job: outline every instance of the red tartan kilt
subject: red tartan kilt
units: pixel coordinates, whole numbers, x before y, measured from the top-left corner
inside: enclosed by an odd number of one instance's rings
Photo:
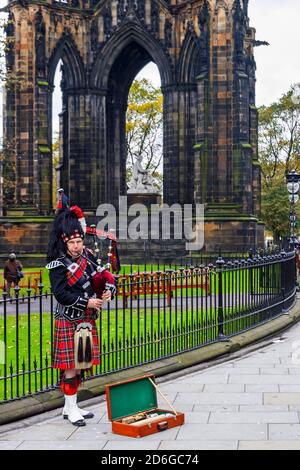
[[[64,319],[59,319],[55,320],[54,340],[53,355],[52,367],[58,369],[67,370],[75,368],[74,353],[74,334],[77,325],[85,321],[87,321],[92,324],[93,348],[93,365],[97,365],[100,364],[100,356],[99,343],[95,320],[89,319],[88,313],[85,319],[74,322],[70,322]]]

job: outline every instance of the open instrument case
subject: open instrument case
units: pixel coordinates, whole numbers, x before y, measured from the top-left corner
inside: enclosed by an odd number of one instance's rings
[[[137,378],[120,382],[106,386],[106,395],[109,421],[112,421],[112,431],[117,434],[124,435],[137,438],[163,431],[184,424],[184,414],[176,411],[159,389],[155,383],[155,375],[148,375]],[[158,408],[157,395],[157,391],[165,400],[171,409],[166,410]]]

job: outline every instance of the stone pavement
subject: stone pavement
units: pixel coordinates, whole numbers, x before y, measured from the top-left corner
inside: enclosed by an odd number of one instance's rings
[[[86,427],[77,429],[68,422],[63,420],[60,415],[61,410],[57,410],[9,425],[3,426],[0,430],[0,450],[11,449],[47,449],[148,450],[176,450],[226,449],[230,450],[257,449],[300,449],[300,323],[271,340],[266,341],[260,348],[251,351],[247,350],[218,364],[203,370],[198,366],[183,372],[177,378],[169,376],[167,381],[159,380],[161,389],[176,408],[185,413],[186,422],[183,426],[139,439],[128,438],[111,433],[111,425],[107,419],[105,398],[93,399],[93,405],[88,407],[95,413],[94,419],[87,421]],[[159,405],[165,407],[163,401],[159,399]]]

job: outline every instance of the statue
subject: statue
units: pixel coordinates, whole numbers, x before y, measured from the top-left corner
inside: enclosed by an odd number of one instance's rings
[[[241,70],[241,71],[245,69],[245,59],[244,44],[246,33],[246,21],[245,12],[241,8],[240,1],[236,0],[234,6],[234,13],[233,17],[234,21],[234,34],[235,50],[235,54],[237,66],[237,70]]]
[[[172,46],[172,31],[173,27],[172,23],[168,20],[166,20],[165,25],[165,44],[167,48],[171,48]]]
[[[104,15],[104,33],[107,37],[108,36],[111,34],[112,24],[112,20],[111,9],[109,8],[107,8]]]
[[[138,15],[141,21],[142,19],[143,21],[145,14],[145,6],[144,2],[140,1],[138,1],[137,4],[137,9]]]
[[[91,26],[91,50],[94,52],[96,52],[98,47],[98,42],[99,34],[98,27],[98,23],[97,19],[95,20],[93,20]]]
[[[36,15],[35,21],[36,33],[35,38],[36,60],[36,67],[39,74],[43,75],[45,71],[46,61],[46,54],[45,50],[46,44],[45,45],[46,35],[46,30],[43,18],[41,11],[38,11]]]
[[[201,32],[199,40],[200,58],[199,69],[201,73],[207,71],[209,67],[209,53],[210,55],[209,44],[210,39],[209,36],[209,6],[207,1],[206,1],[199,15],[198,19],[199,27]]]
[[[136,159],[136,161],[133,166],[133,177],[129,184],[129,189],[128,193],[156,193],[158,192],[154,186],[154,179],[148,169],[144,169],[141,164],[143,156],[139,155]]]
[[[7,38],[5,50],[6,62],[7,70],[10,71],[13,69],[15,59],[14,56],[14,35],[15,31],[12,14],[10,12],[6,26],[4,28]]]
[[[117,10],[118,20],[119,24],[124,18],[125,14],[125,5],[124,0],[118,0]]]
[[[159,26],[159,10],[158,5],[156,0],[152,0],[151,9],[151,28],[154,33],[158,32]]]

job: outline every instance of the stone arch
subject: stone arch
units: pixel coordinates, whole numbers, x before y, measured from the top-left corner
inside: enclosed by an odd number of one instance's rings
[[[189,30],[186,35],[182,46],[178,66],[178,72],[177,79],[179,84],[186,83],[195,83],[196,77],[200,71],[198,67],[200,63],[201,52],[198,45],[198,39],[194,31]]]
[[[48,83],[52,86],[54,82],[54,78],[58,62],[59,62],[60,58],[63,62],[65,70],[65,75],[67,86],[71,88],[83,88],[85,85],[85,68],[82,59],[75,43],[70,33],[64,33],[54,49],[48,62]]]
[[[149,60],[153,60],[156,64],[160,72],[162,87],[169,85],[173,80],[171,61],[167,54],[163,49],[160,43],[153,38],[146,30],[136,23],[127,23],[109,39],[95,60],[91,70],[91,76],[90,83],[92,88],[107,88],[110,72],[115,62],[125,48],[132,44],[136,44],[146,52],[149,56]]]
[[[15,137],[14,151],[20,158],[20,164],[16,165],[16,205],[31,213],[35,211],[40,215],[52,214],[51,181],[52,177],[51,130],[51,94],[55,71],[60,58],[64,64],[64,124],[63,177],[62,186],[68,191],[70,198],[92,214],[101,202],[115,203],[116,196],[124,194],[124,162],[126,158],[124,147],[124,125],[129,87],[136,74],[149,61],[155,62],[160,72],[164,100],[164,203],[205,203],[207,238],[206,248],[215,250],[216,240],[227,239],[232,251],[243,239],[247,243],[256,236],[256,227],[252,227],[252,214],[259,214],[258,194],[260,185],[260,174],[254,157],[257,144],[257,112],[254,107],[255,79],[253,50],[255,31],[251,28],[247,14],[248,0],[193,0],[186,2],[179,0],[119,0],[114,2],[106,0],[70,0],[61,2],[28,0],[8,2],[8,11],[14,16],[13,23],[14,50],[7,60],[16,76],[25,76],[33,84],[20,93],[17,87],[7,92],[5,124],[5,137]],[[228,231],[220,235],[215,229],[223,218]],[[231,225],[239,215],[248,216],[238,225]],[[246,73],[246,58],[250,63],[252,71],[250,78]],[[231,236],[230,227],[240,234],[235,237]],[[188,31],[182,44],[181,39],[188,26]]]
[[[193,29],[190,27],[186,33],[181,49],[177,69],[178,96],[179,106],[178,112],[179,112],[183,130],[179,136],[179,161],[184,162],[181,167],[180,172],[183,177],[180,185],[179,196],[180,200],[192,203],[195,189],[194,181],[195,169],[194,146],[196,141],[197,123],[196,113],[197,93],[197,76],[201,73],[202,55],[204,53],[199,46],[199,39]]]
[[[69,32],[65,32],[58,41],[52,53],[48,62],[47,75],[49,86],[49,92],[47,97],[49,122],[48,123],[48,138],[52,143],[52,119],[53,115],[52,96],[52,92],[54,88],[54,79],[59,61],[61,60],[63,64],[63,76],[62,97],[63,106],[62,111],[59,116],[60,123],[61,151],[59,164],[57,168],[59,186],[63,186],[68,194],[70,190],[70,155],[75,153],[73,147],[69,144],[70,136],[70,127],[80,107],[78,102],[79,98],[73,97],[72,94],[80,93],[85,88],[86,82],[86,78],[85,68],[76,44]]]
[[[126,180],[126,166],[127,154],[125,142],[126,134],[126,116],[128,95],[130,87],[135,77],[146,64],[153,61],[158,68],[161,79],[163,93],[174,81],[174,75],[168,54],[158,41],[149,34],[145,29],[135,22],[130,22],[125,24],[110,38],[96,58],[91,69],[90,88],[102,94],[103,98],[101,107],[106,120],[106,129],[101,138],[103,143],[100,147],[98,158],[100,162],[105,157],[109,183],[102,183],[106,186],[105,199],[117,203],[116,198],[119,194],[125,195],[127,191]],[[168,112],[165,107],[164,116],[164,131],[166,131],[166,124],[168,120]],[[165,165],[167,159],[165,150],[167,142],[164,142],[164,166],[170,168],[170,163]],[[101,155],[102,147],[106,148],[105,155]],[[170,192],[166,187],[164,193]]]

